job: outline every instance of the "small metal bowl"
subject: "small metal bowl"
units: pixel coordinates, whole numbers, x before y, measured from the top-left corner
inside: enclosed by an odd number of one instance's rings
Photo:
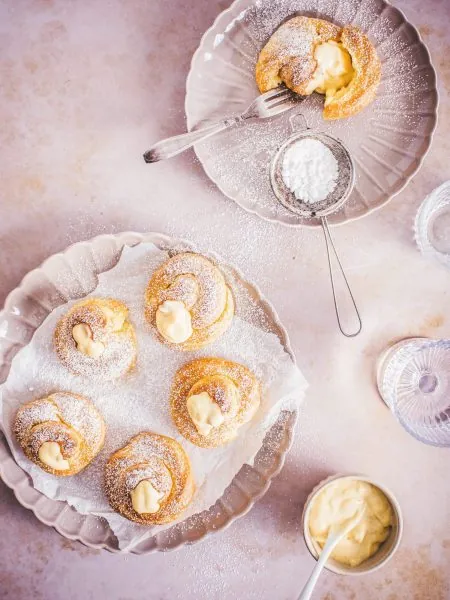
[[[271,162],[270,175],[271,186],[276,197],[283,206],[292,212],[306,218],[320,218],[337,211],[344,205],[352,191],[355,180],[355,169],[353,160],[349,152],[340,140],[322,132],[306,128],[303,132],[296,133],[288,138],[277,151]],[[331,151],[337,161],[339,173],[337,183],[332,192],[323,200],[309,204],[296,197],[284,182],[282,175],[282,169],[284,157],[288,149],[302,139],[313,139],[319,141]]]
[[[302,519],[302,527],[304,539],[307,547],[313,557],[317,560],[321,550],[310,534],[309,527],[309,519],[311,508],[319,493],[327,486],[339,480],[345,479],[363,481],[373,485],[381,490],[388,500],[393,510],[394,520],[389,536],[381,545],[375,554],[359,565],[355,567],[347,566],[331,558],[327,562],[325,568],[330,571],[340,575],[360,575],[375,571],[380,568],[391,558],[398,548],[400,543],[403,531],[403,518],[399,504],[392,492],[384,486],[370,478],[360,475],[335,475],[325,479],[314,488],[306,501],[303,512]]]

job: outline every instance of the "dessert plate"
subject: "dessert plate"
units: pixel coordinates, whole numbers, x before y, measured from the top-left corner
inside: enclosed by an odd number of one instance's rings
[[[162,249],[193,249],[188,243],[155,233],[143,234],[128,232],[114,235],[102,235],[90,241],[74,244],[65,251],[46,260],[41,267],[30,272],[18,287],[7,297],[4,309],[0,314],[0,384],[5,381],[9,372],[11,361],[17,352],[30,341],[35,331],[54,308],[70,300],[85,296],[96,287],[98,274],[112,268],[117,262],[124,246],[135,246],[143,242],[151,242]],[[265,439],[262,447],[255,458],[253,466],[243,465],[221,498],[209,509],[141,541],[130,549],[131,553],[140,554],[173,549],[182,545],[196,542],[212,532],[222,529],[247,512],[269,487],[271,480],[282,468],[285,455],[290,448],[297,412],[283,411]],[[98,516],[80,514],[65,502],[53,500],[34,489],[31,479],[15,462],[4,437],[0,432],[0,478],[11,488],[22,505],[32,510],[40,521],[55,528],[60,534],[70,539],[80,541],[91,548],[102,548],[119,553],[117,541],[106,521]],[[247,282],[238,271],[220,261],[222,270],[237,293],[239,310],[245,311],[253,324],[276,335],[291,358],[295,361],[286,332],[279,320],[275,311],[255,286]]]
[[[353,24],[365,31],[376,47],[382,63],[382,78],[376,100],[359,114],[348,119],[327,122],[322,119],[323,96],[314,93],[291,111],[269,120],[248,124],[225,131],[196,145],[195,151],[207,174],[225,195],[236,201],[241,207],[266,219],[289,225],[317,226],[317,222],[308,220],[290,212],[278,203],[271,189],[269,174],[271,157],[291,133],[292,114],[303,114],[309,127],[339,138],[351,152],[356,168],[356,185],[347,203],[328,220],[335,225],[362,217],[383,205],[403,188],[418,170],[429,147],[437,120],[438,97],[435,72],[428,52],[415,27],[408,22],[402,12],[383,0],[236,0],[231,7],[220,14],[211,28],[205,33],[193,58],[188,78],[185,106],[188,128],[241,113],[258,94],[254,72],[259,51],[276,28],[291,16],[302,15],[327,19],[341,26]]]

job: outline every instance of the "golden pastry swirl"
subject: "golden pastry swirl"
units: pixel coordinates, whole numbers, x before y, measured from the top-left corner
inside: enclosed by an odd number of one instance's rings
[[[350,54],[355,74],[349,84],[325,102],[324,118],[330,120],[349,117],[358,113],[375,99],[378,86],[381,79],[381,63],[374,47],[368,38],[356,27],[349,26],[342,29],[340,40],[343,46]]]
[[[197,446],[208,448],[227,444],[237,436],[240,427],[252,419],[260,404],[261,388],[259,381],[247,367],[227,360],[216,358],[202,358],[191,361],[179,369],[175,376],[171,392],[171,412],[174,423],[183,436]]]
[[[103,445],[105,436],[105,425],[102,417],[91,401],[81,396],[71,393],[59,392],[44,398],[32,401],[22,406],[17,412],[14,425],[14,429],[17,440],[27,457],[45,471],[58,476],[67,476],[76,474],[86,467],[100,451]]]
[[[162,342],[183,350],[195,350],[213,342],[224,333],[231,323],[234,312],[234,303],[232,294],[221,271],[207,258],[198,254],[187,252],[175,255],[160,266],[153,274],[146,291],[146,317]]]
[[[128,318],[128,309],[125,304],[117,300],[108,298],[88,298],[75,304],[60,319],[57,324],[54,335],[55,350],[62,363],[73,373],[89,377],[93,376],[106,380],[119,378],[134,367],[136,359],[136,339],[134,329]]]
[[[105,467],[105,489],[110,504],[115,511],[130,520],[145,525],[163,524],[173,521],[185,510],[192,500],[195,488],[189,458],[179,443],[175,439],[149,432],[142,432],[134,437],[121,449],[112,454]]]
[[[256,80],[261,94],[283,83],[299,95],[306,96],[316,91],[326,95],[323,117],[328,120],[345,118],[356,114],[374,100],[381,76],[381,64],[374,47],[369,39],[359,28],[352,26],[341,28],[325,20],[298,16],[290,19],[281,25],[272,35],[260,53],[256,67]]]
[[[290,19],[281,25],[272,35],[260,53],[256,67],[256,80],[261,93],[277,87],[282,83],[300,95],[306,95],[308,83],[312,77],[316,67],[316,62],[314,58],[314,49],[316,45],[338,38],[340,30],[336,25],[324,20],[298,16]]]

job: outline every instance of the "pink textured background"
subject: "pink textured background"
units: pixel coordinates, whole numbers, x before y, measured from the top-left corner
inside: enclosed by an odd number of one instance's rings
[[[229,2],[213,0],[126,0],[0,0],[0,182],[0,300],[46,257],[73,242],[104,232],[130,230],[157,230],[189,239],[218,253],[243,270],[273,302],[290,333],[294,350],[311,386],[287,464],[264,499],[249,514],[225,532],[172,554],[138,557],[109,555],[68,541],[37,521],[32,513],[19,506],[11,492],[0,482],[0,597],[18,600],[111,598],[132,599],[232,598],[289,600],[296,597],[314,564],[303,543],[299,522],[304,501],[311,488],[325,476],[335,472],[363,472],[385,482],[396,493],[405,513],[405,534],[401,548],[390,564],[375,574],[359,578],[344,578],[326,573],[315,596],[324,600],[444,600],[450,597],[450,451],[422,446],[401,430],[379,399],[372,379],[376,356],[393,340],[412,335],[450,336],[449,310],[450,274],[442,267],[424,261],[412,241],[413,215],[426,193],[450,177],[449,40],[450,3],[446,0],[400,0],[395,2],[419,28],[429,46],[438,73],[441,96],[440,121],[433,146],[422,169],[407,189],[378,214],[339,229],[335,234],[361,307],[365,330],[359,338],[346,341],[337,331],[329,292],[322,241],[318,232],[286,229],[246,214],[212,187],[191,153],[163,164],[146,166],[140,155],[156,139],[184,130],[184,87],[190,59],[205,29]]]

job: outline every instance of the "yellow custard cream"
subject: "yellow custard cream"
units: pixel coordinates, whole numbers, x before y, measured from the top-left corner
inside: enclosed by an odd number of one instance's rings
[[[314,57],[317,62],[317,67],[312,79],[307,89],[307,93],[318,92],[327,96],[327,98],[335,96],[337,92],[349,84],[355,74],[353,69],[351,57],[347,50],[343,48],[342,44],[334,41],[328,41],[317,46],[314,53]]]
[[[365,508],[362,518],[359,522],[336,547],[331,555],[334,560],[351,567],[357,566],[375,554],[382,543],[388,538],[393,522],[393,511],[390,503],[382,491],[378,488],[366,482],[350,478],[337,480],[327,485],[318,495],[313,502],[310,513],[309,522],[309,528],[311,536],[322,549],[325,544],[331,528],[342,525],[357,514],[361,509],[361,505]]]

